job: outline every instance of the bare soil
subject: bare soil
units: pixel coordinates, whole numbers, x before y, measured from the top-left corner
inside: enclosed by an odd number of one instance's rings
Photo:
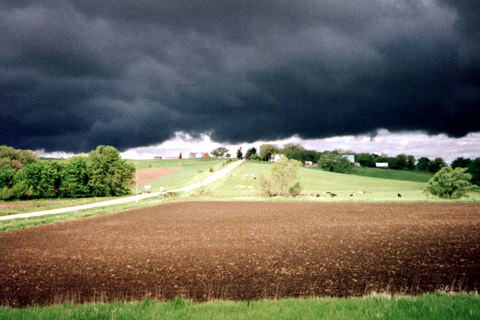
[[[144,186],[149,184],[161,178],[166,176],[177,172],[181,170],[177,168],[147,168],[145,169],[141,169],[137,170],[137,174],[138,184],[140,186]]]
[[[329,296],[355,296],[378,292],[418,294],[440,290],[478,290],[480,286],[480,204],[331,203],[265,202],[186,202],[168,204],[79,220],[59,223],[29,229],[0,233],[0,303],[18,306],[55,303],[67,300],[78,302],[151,298],[168,299],[179,296],[201,301],[217,298],[226,299],[252,299],[268,297]]]

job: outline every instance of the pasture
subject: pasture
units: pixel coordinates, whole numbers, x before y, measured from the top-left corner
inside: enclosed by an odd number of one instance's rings
[[[423,201],[446,202],[423,192],[425,188],[425,183],[411,180],[425,180],[428,174],[412,172],[362,168],[367,170],[356,170],[363,175],[353,174],[344,174],[327,172],[317,168],[300,168],[297,181],[302,185],[303,191],[309,195],[308,197],[299,197],[298,200],[313,201],[371,201],[375,202],[382,201]],[[269,174],[273,164],[259,161],[248,161],[226,177],[208,187],[204,196],[208,198],[239,199],[258,199],[262,197],[260,178]],[[473,192],[459,201],[480,201],[480,192]],[[330,196],[327,192],[335,193],[335,197]],[[379,176],[375,177],[365,176],[368,174]]]

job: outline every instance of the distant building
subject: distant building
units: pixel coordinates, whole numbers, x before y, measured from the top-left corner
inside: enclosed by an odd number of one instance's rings
[[[202,158],[203,154],[204,153],[198,152],[190,152],[189,157],[190,159],[201,158]]]
[[[380,168],[385,168],[383,169],[389,168],[388,163],[386,162],[376,162],[375,165],[375,167]]]
[[[283,157],[285,156],[282,154],[272,154],[270,160],[268,161],[272,162],[276,162],[282,158]]]
[[[347,159],[350,163],[354,163],[355,161],[354,155],[343,155],[343,157]]]
[[[311,161],[305,161],[305,167],[312,167],[313,166],[313,162]]]
[[[207,153],[203,153],[202,158],[210,158],[210,155]]]

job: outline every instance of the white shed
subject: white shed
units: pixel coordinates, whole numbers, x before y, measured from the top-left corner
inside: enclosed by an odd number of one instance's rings
[[[375,165],[375,167],[380,168],[387,168],[389,167],[387,162],[376,162]]]

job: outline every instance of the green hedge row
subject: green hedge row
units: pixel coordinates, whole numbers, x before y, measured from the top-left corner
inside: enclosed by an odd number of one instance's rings
[[[0,199],[4,200],[15,199],[44,198],[73,198],[103,196],[118,196],[128,194],[135,175],[135,167],[131,163],[121,159],[118,150],[111,146],[99,146],[86,157],[79,156],[66,160],[39,160],[31,151],[14,149],[6,146],[0,146]]]

